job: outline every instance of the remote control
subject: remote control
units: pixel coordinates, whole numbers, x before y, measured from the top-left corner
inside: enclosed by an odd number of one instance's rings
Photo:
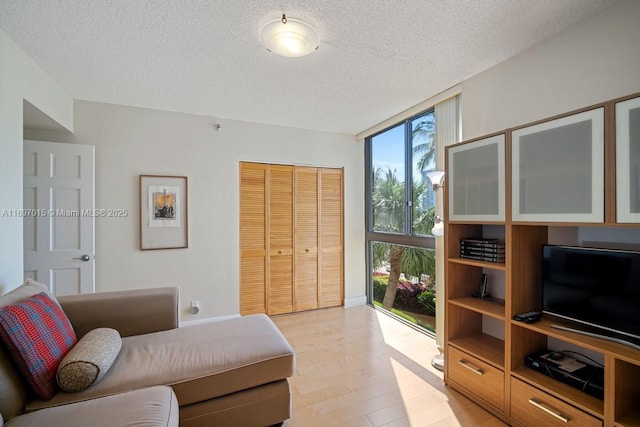
[[[541,319],[540,318],[541,313],[537,311],[530,311],[532,312],[527,312],[519,314],[517,314],[512,318],[515,320],[519,321],[523,321],[527,323],[532,323]]]

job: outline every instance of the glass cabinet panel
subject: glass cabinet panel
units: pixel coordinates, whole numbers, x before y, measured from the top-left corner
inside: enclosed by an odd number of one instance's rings
[[[455,146],[448,149],[448,170],[447,174],[449,197],[449,220],[505,221],[505,136],[503,134],[468,143]]]
[[[616,187],[617,222],[624,223],[640,223],[640,98],[635,98],[616,104]]]
[[[578,222],[604,222],[604,108],[599,108],[516,130],[512,134],[512,217],[514,221]]]

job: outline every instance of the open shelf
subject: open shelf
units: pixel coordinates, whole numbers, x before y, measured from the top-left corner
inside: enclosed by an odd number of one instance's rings
[[[480,298],[466,297],[450,299],[449,303],[492,317],[499,319],[504,320],[505,316],[505,306],[503,300],[489,300]]]
[[[604,401],[551,377],[525,365],[525,359],[527,355],[545,350],[550,348],[549,336],[561,340],[563,346],[571,344],[578,346],[579,355],[584,352],[588,353],[587,348],[582,341],[566,339],[564,336],[552,334],[550,325],[540,325],[549,321],[544,319],[540,323],[530,324],[515,321],[511,322],[511,372],[512,376],[522,380],[582,410],[600,418],[604,418]],[[597,355],[602,357],[603,353],[597,348],[590,349],[598,351]],[[612,391],[606,389],[609,385],[605,383],[605,396]],[[597,357],[594,353],[591,357]]]
[[[635,427],[640,426],[640,409],[636,409],[627,413],[626,413],[618,418],[615,423],[615,427]]]
[[[615,417],[616,425],[621,427],[640,426],[640,408],[638,404],[640,400],[640,362],[638,359],[635,363],[630,363],[620,360],[616,360],[614,365],[615,373],[615,383],[614,387],[615,401]]]
[[[564,331],[550,327],[554,324],[580,329],[580,325],[553,318],[543,315],[539,322],[531,324],[527,324],[523,322],[512,321],[512,324],[552,337],[586,348],[600,352],[613,354],[619,359],[634,363],[640,363],[640,351],[631,347],[602,339],[587,336],[572,332]]]
[[[494,366],[503,370],[504,370],[504,341],[484,333],[475,333],[477,334],[468,335],[454,339],[449,340],[449,344],[478,358],[484,360]]]
[[[462,298],[448,301],[446,313],[448,323],[449,343],[461,350],[466,352],[504,371],[505,343],[503,339],[505,324],[504,318],[499,316],[488,316],[482,311],[477,310],[479,301],[475,301],[471,298]],[[473,307],[457,304],[453,301],[462,302],[467,301]]]
[[[448,268],[450,281],[456,283],[456,286],[452,286],[446,289],[449,301],[472,297],[473,293],[479,291],[481,283],[483,279],[483,274],[487,275],[488,290],[491,295],[499,298],[503,298],[505,294],[505,272],[501,269],[490,269],[480,268],[483,266],[470,263],[461,263],[454,266],[455,268]],[[481,304],[477,305],[470,301],[467,305],[474,308],[485,306]],[[486,311],[494,313],[489,307]],[[504,310],[502,310],[502,316],[504,316]],[[452,267],[450,262],[449,267]]]

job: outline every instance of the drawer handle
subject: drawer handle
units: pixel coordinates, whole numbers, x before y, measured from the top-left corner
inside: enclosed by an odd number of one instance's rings
[[[531,404],[552,416],[556,418],[565,423],[568,423],[571,419],[567,416],[563,414],[551,407],[547,405],[538,399],[534,398],[530,398],[529,401]]]
[[[484,375],[484,371],[480,368],[474,365],[463,359],[459,359],[458,363],[467,369],[480,376]]]

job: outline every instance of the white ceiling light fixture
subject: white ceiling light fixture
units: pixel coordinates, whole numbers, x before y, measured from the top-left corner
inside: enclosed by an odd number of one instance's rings
[[[262,28],[260,32],[260,38],[261,42],[268,50],[281,56],[290,57],[298,57],[306,55],[315,51],[319,45],[319,36],[315,29],[309,24],[301,20],[292,18],[288,18],[283,13],[282,18],[267,22]]]

